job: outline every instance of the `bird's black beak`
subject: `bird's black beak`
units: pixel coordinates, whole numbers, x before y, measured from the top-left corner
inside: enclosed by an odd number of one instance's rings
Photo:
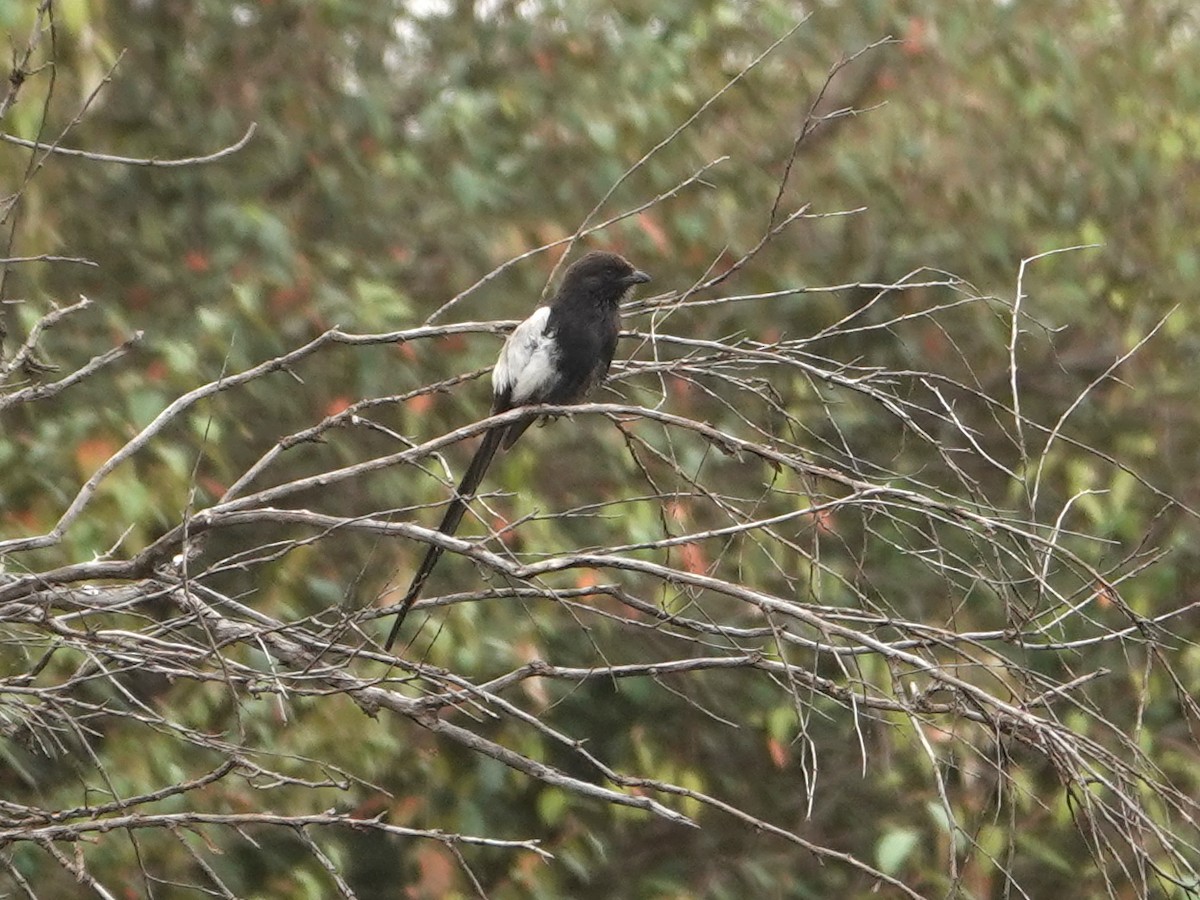
[[[622,282],[627,286],[646,283],[652,281],[651,276],[641,270],[636,270],[623,278]]]

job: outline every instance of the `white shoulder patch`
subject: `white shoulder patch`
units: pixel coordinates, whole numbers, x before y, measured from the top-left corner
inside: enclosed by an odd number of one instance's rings
[[[515,329],[504,344],[492,373],[493,391],[495,396],[511,390],[511,404],[518,405],[535,400],[555,375],[554,343],[545,332],[550,310],[549,306],[541,306]]]

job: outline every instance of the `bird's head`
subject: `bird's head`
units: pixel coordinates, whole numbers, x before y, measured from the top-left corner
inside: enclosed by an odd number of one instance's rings
[[[594,251],[585,255],[569,267],[559,289],[558,298],[587,298],[593,302],[617,304],[633,285],[650,282],[650,276],[636,268],[618,254],[601,251]]]

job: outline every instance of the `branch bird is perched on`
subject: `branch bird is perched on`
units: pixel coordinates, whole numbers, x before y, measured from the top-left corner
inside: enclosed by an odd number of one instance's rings
[[[554,297],[515,328],[505,343],[492,372],[493,394],[492,415],[524,406],[540,404],[568,405],[580,403],[603,381],[609,369],[619,337],[619,303],[632,287],[651,279],[616,253],[591,252],[569,267]],[[508,449],[537,418],[533,413],[506,425],[493,427],[485,435],[439,525],[439,533],[453,535],[490,464],[499,449]],[[390,650],[407,615],[444,549],[431,543],[405,595],[384,648]]]

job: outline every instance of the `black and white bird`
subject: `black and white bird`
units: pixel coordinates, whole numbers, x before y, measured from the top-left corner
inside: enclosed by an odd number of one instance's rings
[[[552,299],[517,326],[505,343],[492,372],[493,398],[491,409],[493,415],[524,406],[541,404],[568,405],[580,403],[606,378],[619,338],[619,304],[633,286],[650,281],[650,277],[615,253],[590,252],[569,267]],[[456,530],[470,501],[498,450],[509,448],[538,417],[532,414],[505,425],[493,427],[485,435],[443,517],[438,532],[451,536]],[[405,595],[384,648],[390,650],[407,615],[444,550],[431,543]]]

